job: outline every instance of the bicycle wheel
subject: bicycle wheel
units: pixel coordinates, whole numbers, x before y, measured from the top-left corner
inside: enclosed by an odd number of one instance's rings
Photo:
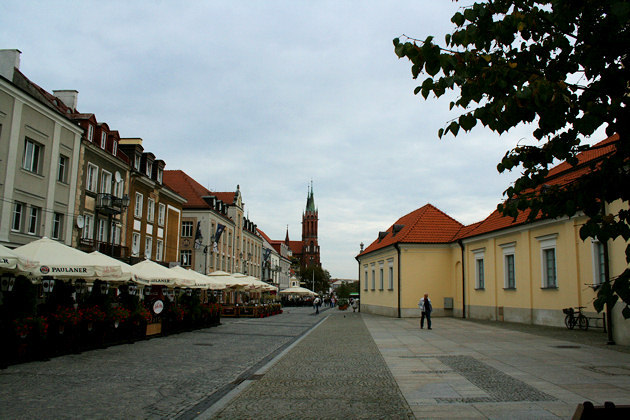
[[[575,324],[574,317],[573,318],[572,314],[567,314],[565,318],[565,324],[567,328],[571,330],[574,328]]]
[[[581,314],[580,314],[577,319],[578,325],[581,330],[588,330],[589,325],[588,318],[585,316]]]

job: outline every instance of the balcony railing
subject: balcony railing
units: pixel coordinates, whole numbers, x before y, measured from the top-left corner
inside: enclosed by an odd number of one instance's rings
[[[110,244],[103,242],[96,241],[89,239],[81,239],[78,248],[85,252],[99,251],[101,253],[117,259],[127,259],[130,255],[128,247],[119,245]]]
[[[120,214],[124,209],[128,207],[129,203],[129,197],[125,195],[121,198],[108,193],[98,193],[96,199],[96,207],[100,213],[109,214]]]

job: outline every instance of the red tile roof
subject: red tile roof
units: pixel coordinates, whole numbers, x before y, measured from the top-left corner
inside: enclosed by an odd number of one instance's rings
[[[184,209],[211,209],[211,206],[201,197],[213,195],[208,189],[204,187],[184,172],[180,170],[165,170],[163,173],[163,181],[167,186],[180,195],[184,197],[187,201],[183,206]]]
[[[519,213],[516,219],[500,214],[498,210],[493,211],[487,218],[482,221],[465,226],[453,219],[430,204],[428,204],[402,217],[388,229],[385,235],[368,246],[359,256],[399,243],[451,243],[457,240],[476,236],[528,223],[529,209]],[[603,158],[614,151],[615,147],[614,143],[619,140],[619,135],[614,135],[594,145],[588,150],[578,154],[578,164],[574,166],[564,162],[551,169],[545,180],[546,185],[567,185],[584,175],[592,171],[592,163]],[[393,235],[393,229],[395,225],[405,225],[396,235]]]
[[[236,194],[235,192],[216,192],[211,195],[213,195],[223,202],[227,204],[232,204],[235,202]]]
[[[384,237],[376,240],[371,244],[359,255],[363,255],[392,245],[398,243],[422,243],[427,244],[450,243],[465,225],[460,223],[432,205],[428,204],[402,217],[386,231]],[[395,228],[400,230],[394,233]]]
[[[271,245],[272,241],[260,228],[257,228],[257,231],[260,236]]]
[[[289,247],[292,252],[294,256],[299,254],[301,255],[303,251],[303,242],[301,241],[289,241]]]

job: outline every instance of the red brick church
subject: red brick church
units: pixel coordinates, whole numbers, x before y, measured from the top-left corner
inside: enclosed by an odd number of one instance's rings
[[[320,254],[320,248],[318,244],[318,210],[315,205],[314,198],[312,181],[308,191],[306,207],[302,217],[302,241],[292,241],[289,239],[288,226],[286,234],[285,243],[291,250],[293,257],[299,261],[301,266],[316,266],[321,267]]]

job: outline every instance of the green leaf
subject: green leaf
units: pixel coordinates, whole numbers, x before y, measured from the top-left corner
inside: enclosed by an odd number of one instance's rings
[[[457,122],[453,121],[448,127],[448,129],[452,132],[454,136],[456,136],[459,130],[459,125]]]
[[[451,22],[458,26],[462,26],[464,24],[465,20],[464,15],[459,12],[458,12],[451,18]]]
[[[629,319],[630,317],[630,308],[627,304],[623,309],[622,312],[622,316],[623,314],[624,319]]]
[[[425,69],[428,74],[432,76],[434,76],[439,72],[441,67],[440,66],[439,58],[430,58],[432,59],[427,59],[426,66],[425,64]]]
[[[438,137],[441,139],[444,133],[444,128],[440,128],[438,131]]]

